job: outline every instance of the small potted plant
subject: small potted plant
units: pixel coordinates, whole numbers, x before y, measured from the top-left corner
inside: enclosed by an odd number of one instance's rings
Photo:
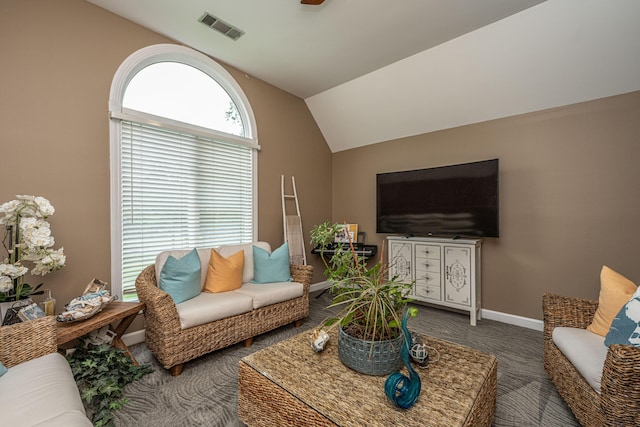
[[[325,266],[325,275],[332,284],[331,291],[334,296],[330,307],[341,307],[339,313],[325,322],[325,326],[338,325],[338,339],[339,357],[344,364],[355,370],[366,374],[385,375],[398,369],[402,363],[400,355],[404,335],[400,327],[403,315],[411,299],[407,298],[413,284],[398,281],[396,276],[390,276],[389,267],[384,261],[384,245],[381,252],[381,260],[369,265],[364,257],[357,255],[352,242],[345,246],[339,245],[334,247],[333,243],[335,234],[341,226],[326,222],[314,227],[311,232],[311,244],[318,249]],[[325,256],[325,251],[329,248],[333,249],[331,256]],[[418,310],[411,307],[410,315],[414,317]]]
[[[5,313],[11,309],[15,314],[23,306],[29,304],[31,295],[42,295],[43,291],[38,289],[42,284],[33,287],[25,282],[25,277],[28,272],[33,276],[44,275],[62,268],[65,264],[66,259],[63,248],[53,249],[55,241],[50,229],[48,217],[54,214],[55,210],[49,201],[42,196],[18,195],[15,200],[0,204],[0,232],[4,227],[4,233],[0,240],[8,256],[4,259],[0,258],[0,325],[5,318]],[[13,316],[5,325],[19,320],[17,316]]]

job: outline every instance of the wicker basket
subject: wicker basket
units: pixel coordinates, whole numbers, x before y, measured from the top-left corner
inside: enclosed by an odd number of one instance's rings
[[[386,375],[398,370],[402,367],[401,352],[402,345],[404,338],[404,334],[402,334],[394,340],[378,341],[372,342],[353,337],[344,332],[340,325],[338,339],[338,352],[339,358],[344,365],[358,372],[369,375]]]

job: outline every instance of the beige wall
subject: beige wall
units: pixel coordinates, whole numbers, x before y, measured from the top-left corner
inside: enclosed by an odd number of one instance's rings
[[[483,308],[533,318],[541,319],[541,296],[546,291],[598,299],[600,269],[604,263],[640,284],[640,266],[636,244],[640,241],[640,186],[638,182],[638,163],[640,159],[640,92],[590,102],[391,141],[335,154],[333,166],[333,219],[357,223],[368,234],[369,242],[380,244],[384,236],[375,234],[375,173],[428,167],[495,158],[500,158],[500,238],[483,240]]]
[[[50,220],[57,247],[64,246],[68,265],[62,270],[41,278],[57,299],[59,312],[64,304],[80,293],[94,276],[110,282],[110,204],[109,135],[107,104],[110,87],[115,71],[127,56],[145,46],[173,41],[81,0],[3,0],[0,4],[0,202],[12,200],[15,194],[32,194],[47,197],[57,210]],[[242,87],[250,102],[257,120],[259,141],[263,148],[258,157],[259,189],[259,238],[277,245],[282,243],[282,222],[280,198],[280,175],[296,176],[306,234],[312,225],[331,216],[331,154],[312,117],[302,100],[225,65]]]

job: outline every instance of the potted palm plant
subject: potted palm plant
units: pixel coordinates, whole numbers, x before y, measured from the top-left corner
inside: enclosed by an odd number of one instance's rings
[[[340,307],[338,314],[324,322],[325,326],[338,325],[338,344],[340,360],[349,367],[361,373],[376,375],[385,375],[400,368],[402,361],[400,355],[404,335],[400,327],[403,315],[410,300],[407,296],[413,284],[398,281],[396,277],[390,275],[388,264],[384,262],[384,245],[381,252],[380,261],[368,266],[365,258],[357,254],[352,241],[347,245],[333,245],[334,237],[342,225],[326,222],[314,227],[311,232],[311,244],[318,249],[325,266],[325,275],[332,284],[331,291],[334,296],[330,307]],[[325,256],[325,251],[331,247],[332,251],[331,256]],[[415,316],[417,309],[411,307],[410,315]]]

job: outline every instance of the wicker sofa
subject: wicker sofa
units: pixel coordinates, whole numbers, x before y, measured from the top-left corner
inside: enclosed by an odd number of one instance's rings
[[[302,321],[309,313],[309,291],[313,270],[313,266],[290,265],[290,272],[294,283],[302,284],[300,296],[273,303],[268,302],[271,298],[267,295],[254,296],[254,301],[259,298],[264,301],[260,304],[253,303],[254,309],[206,323],[187,327],[183,327],[179,310],[171,297],[158,287],[156,271],[160,271],[158,262],[154,265],[150,265],[139,274],[135,284],[139,299],[147,305],[144,312],[146,342],[147,346],[164,368],[170,370],[172,376],[176,376],[182,373],[184,363],[216,350],[241,342],[250,347],[254,337],[284,325],[295,322],[296,326],[300,326]],[[260,288],[258,292],[269,290],[268,286],[248,284],[253,274],[252,263],[247,261],[252,259],[251,251],[254,243],[270,250],[268,243],[258,242],[244,245],[231,245],[215,248],[222,252],[231,253],[240,249],[245,250],[245,272],[243,276],[243,285],[240,290],[230,292],[251,293],[251,286]],[[198,249],[202,267],[207,262],[209,249]],[[207,294],[206,298],[226,298],[227,291],[220,294]],[[202,284],[206,279],[203,273]],[[192,303],[188,301],[178,305]],[[158,259],[162,258],[163,254],[159,254]]]
[[[594,390],[553,342],[553,331],[555,327],[585,328],[591,323],[599,302],[550,294],[544,294],[543,299],[544,333],[544,367],[562,397],[571,409],[579,422],[584,426],[640,426],[640,348],[626,345],[611,345],[607,351],[602,373],[600,393]]]
[[[9,369],[0,379],[0,424],[7,426],[93,426],[86,415],[75,381],[68,363],[63,356],[57,353],[56,323],[53,317],[49,316],[31,321],[0,327],[0,361]]]

